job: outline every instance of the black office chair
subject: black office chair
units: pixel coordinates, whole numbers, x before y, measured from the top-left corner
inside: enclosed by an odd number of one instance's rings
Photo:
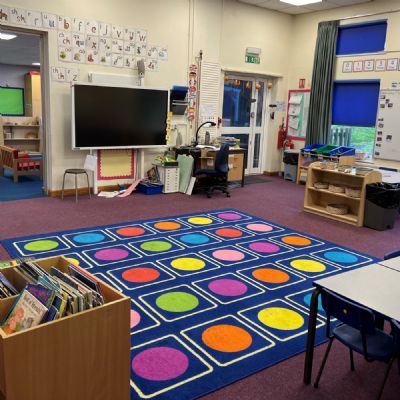
[[[216,190],[218,190],[226,194],[226,197],[230,197],[230,194],[228,190],[228,175],[229,167],[228,163],[229,155],[229,145],[225,144],[222,144],[220,150],[216,154],[214,166],[214,169],[199,169],[195,171],[195,176],[200,178],[205,182],[196,189],[203,190],[206,192],[208,198],[210,198],[212,193]]]

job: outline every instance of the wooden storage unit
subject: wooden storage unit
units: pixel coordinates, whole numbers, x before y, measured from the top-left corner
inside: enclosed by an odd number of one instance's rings
[[[25,74],[25,95],[24,93],[25,101],[25,116],[37,117],[41,118],[42,113],[41,100],[41,79],[40,72],[33,71]]]
[[[26,117],[3,117],[2,128],[3,126],[3,137],[4,145],[15,148],[22,151],[41,152],[41,131],[38,118]]]
[[[301,177],[303,176],[307,177],[308,170],[310,165],[318,160],[331,160],[340,164],[343,165],[345,164],[354,165],[355,161],[355,156],[328,156],[320,154],[313,154],[306,152],[304,153],[300,150],[298,160],[297,177],[296,182],[298,185],[301,181]]]
[[[320,162],[315,162],[309,166],[308,171],[304,202],[304,211],[316,214],[358,226],[362,226],[364,218],[365,200],[366,184],[377,182],[381,182],[382,176],[380,172],[376,171],[372,171],[363,176],[355,175],[354,168],[351,173],[338,172],[337,170],[328,170],[319,168]],[[343,193],[336,193],[332,192],[327,189],[318,189],[314,188],[314,182],[325,182],[344,186],[360,188],[361,192],[360,198],[356,198],[350,197]],[[331,203],[337,203],[346,204],[349,208],[349,213],[342,215],[337,215],[329,213],[326,209],[326,205]]]
[[[74,399],[97,400],[108,400],[113,399],[130,400],[130,299],[104,283],[100,282],[105,301],[104,305],[37,326],[17,333],[6,335],[0,328],[0,398],[8,400],[70,400]],[[47,270],[56,265],[61,271],[67,272],[68,261],[62,257],[53,257],[36,261],[40,266]],[[13,266],[2,271],[19,290],[26,286],[23,278]],[[0,319],[5,318],[16,297],[0,300]]]
[[[228,159],[229,168],[228,177],[228,182],[234,181],[238,181],[242,180],[243,174],[244,153],[230,153]],[[200,158],[200,162],[199,169],[214,169],[214,162],[216,154],[216,151],[204,151]]]

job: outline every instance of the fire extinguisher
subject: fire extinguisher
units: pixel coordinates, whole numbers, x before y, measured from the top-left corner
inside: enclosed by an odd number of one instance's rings
[[[284,125],[284,121],[282,118],[282,123],[279,128],[278,135],[277,148],[280,149],[284,148],[285,147],[286,135],[286,131]]]

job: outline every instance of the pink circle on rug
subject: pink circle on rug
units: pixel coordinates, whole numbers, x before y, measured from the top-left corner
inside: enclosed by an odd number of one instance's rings
[[[252,250],[262,253],[271,253],[278,252],[280,249],[281,248],[277,245],[271,243],[265,242],[260,242],[254,242],[249,245],[249,248]]]
[[[214,293],[219,295],[233,297],[239,296],[245,294],[249,288],[243,282],[233,279],[217,279],[212,281],[208,284],[208,288]]]
[[[98,251],[94,254],[94,257],[99,260],[108,261],[115,261],[120,260],[126,258],[129,254],[130,253],[126,250],[117,248],[108,248],[110,249],[105,249]]]
[[[212,254],[214,258],[225,261],[239,261],[244,259],[246,255],[242,252],[237,250],[217,250],[212,253]]]
[[[131,329],[138,325],[139,324],[141,320],[141,316],[140,315],[137,311],[133,310],[131,310],[130,313],[130,325]]]
[[[183,352],[171,347],[161,346],[147,349],[141,352],[132,359],[132,370],[141,378],[153,381],[164,381],[176,378],[185,373],[189,366],[189,359]]]
[[[234,220],[238,220],[242,218],[239,214],[233,213],[229,213],[229,212],[227,213],[222,213],[218,214],[218,217],[224,220],[229,220],[233,221]]]
[[[251,223],[253,224],[248,224],[246,227],[251,230],[253,231],[260,232],[269,232],[273,230],[273,227],[265,224],[257,223]]]

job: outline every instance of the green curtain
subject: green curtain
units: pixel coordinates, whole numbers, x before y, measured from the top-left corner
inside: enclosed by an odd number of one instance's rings
[[[329,139],[331,121],[332,103],[333,81],[335,68],[336,48],[339,21],[328,21],[319,23],[314,57],[314,61],[311,87],[310,104],[306,137],[306,144],[323,143],[328,143]]]

